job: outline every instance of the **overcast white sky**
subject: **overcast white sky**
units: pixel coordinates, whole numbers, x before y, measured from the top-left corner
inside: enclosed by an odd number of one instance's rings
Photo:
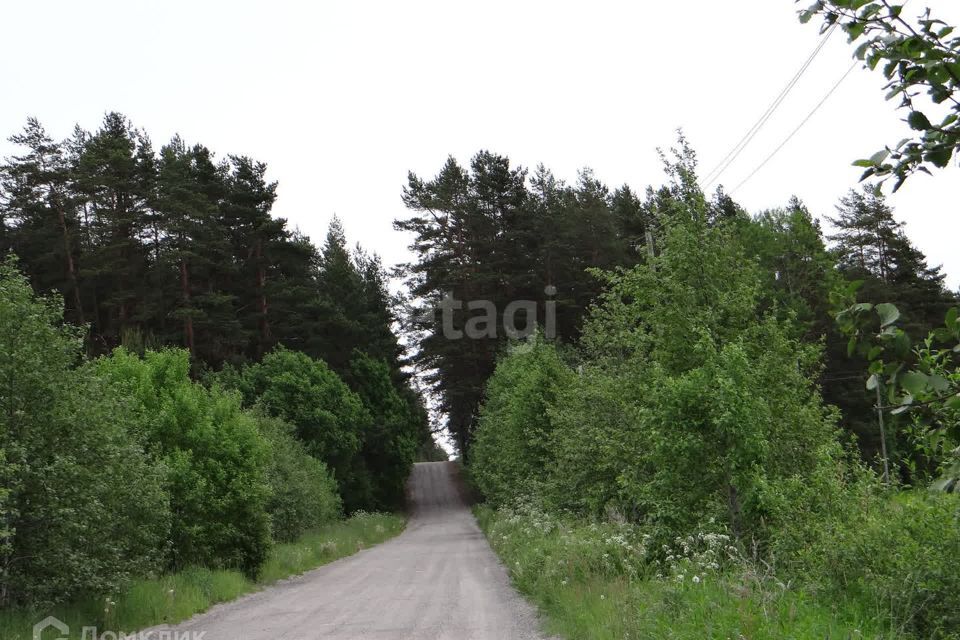
[[[18,131],[28,115],[36,115],[56,138],[68,135],[75,123],[95,130],[106,110],[119,110],[151,134],[157,148],[176,132],[219,153],[247,154],[270,163],[270,177],[280,182],[276,211],[319,242],[333,213],[343,218],[349,237],[394,263],[405,259],[407,239],[392,230],[391,221],[405,212],[399,197],[409,169],[431,177],[451,153],[464,162],[480,148],[490,149],[528,167],[542,162],[570,181],[587,165],[612,187],[625,182],[639,189],[662,180],[655,147],[670,145],[681,126],[699,152],[704,172],[711,170],[761,114],[817,43],[818,25],[799,25],[793,0],[672,0],[668,2],[559,1],[409,2],[49,2],[5,2],[0,11],[0,135]],[[902,115],[882,99],[880,75],[857,70],[785,150],[735,196],[752,211],[784,204],[795,193],[819,215],[826,214],[860,175],[851,162],[903,137]],[[892,201],[911,238],[935,264],[943,264],[952,287],[960,285],[958,188],[960,172],[955,166],[932,177],[915,176]],[[851,64],[851,47],[837,33],[782,107],[722,180],[732,187],[753,170],[803,118]],[[954,25],[960,23],[960,4],[954,0],[914,0],[908,10],[929,6]],[[11,146],[0,142],[0,155],[9,155]]]

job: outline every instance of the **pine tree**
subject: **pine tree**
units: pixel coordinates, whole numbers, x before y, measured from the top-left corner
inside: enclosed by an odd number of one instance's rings
[[[434,180],[423,181],[412,173],[402,199],[414,215],[395,223],[396,228],[414,233],[416,238],[411,248],[421,259],[406,266],[412,296],[425,301],[419,315],[423,320],[418,327],[421,332],[416,363],[425,373],[425,380],[441,397],[441,409],[448,415],[448,423],[461,451],[468,450],[472,426],[481,397],[483,385],[493,370],[499,340],[495,337],[456,340],[444,335],[443,318],[436,312],[447,295],[459,301],[490,301],[501,312],[517,284],[506,271],[513,257],[497,242],[505,236],[505,225],[517,222],[526,196],[524,170],[510,168],[508,159],[484,152],[474,156],[469,173],[451,157]],[[466,310],[450,308],[452,330],[462,332],[470,316]]]
[[[785,208],[766,211],[744,222],[741,233],[746,252],[759,260],[764,281],[763,307],[773,312],[782,320],[792,320],[797,324],[798,336],[812,342],[818,341],[834,329],[830,306],[830,294],[839,281],[833,256],[828,252],[820,225],[803,203],[794,196]]]
[[[912,335],[924,335],[941,324],[946,310],[957,301],[946,289],[940,267],[929,267],[922,252],[915,248],[903,232],[903,224],[895,220],[893,211],[880,191],[868,185],[862,192],[851,190],[837,208],[838,216],[829,220],[839,230],[829,238],[835,243],[839,269],[849,280],[864,280],[860,295],[861,299],[879,302],[892,302],[901,309],[905,320],[903,327]]]
[[[622,240],[626,245],[628,250],[633,256],[648,255],[652,248],[653,236],[653,222],[648,215],[641,200],[628,185],[623,185],[612,193],[610,200],[610,209],[618,228],[618,232]]]
[[[113,112],[107,114],[100,129],[82,143],[73,168],[77,193],[83,200],[86,231],[80,275],[84,282],[84,295],[93,311],[93,336],[96,348],[110,347],[120,343],[125,332],[142,330],[144,321],[154,314],[156,286],[150,281],[148,272],[151,255],[159,251],[157,232],[148,208],[148,202],[152,196],[155,168],[150,141],[121,114]]]
[[[32,277],[32,285],[39,291],[58,290],[67,302],[67,316],[81,325],[86,321],[78,281],[78,253],[76,204],[70,190],[70,172],[63,145],[54,141],[35,118],[29,118],[22,132],[11,137],[10,142],[25,148],[25,155],[11,157],[0,170],[0,190],[4,195],[3,202],[5,239],[3,246],[19,256],[22,266]]]
[[[365,340],[362,323],[364,284],[347,247],[347,241],[341,222],[335,217],[330,224],[326,238],[320,252],[317,284],[322,308],[320,333],[321,337],[320,351],[328,364],[341,375],[347,372],[354,348],[364,348]]]
[[[277,184],[265,181],[266,165],[244,156],[230,156],[230,170],[225,198],[221,207],[221,223],[228,228],[238,272],[230,292],[237,298],[240,322],[247,337],[246,356],[256,359],[268,352],[276,342],[271,332],[268,289],[268,276],[272,246],[284,237],[285,221],[272,218],[270,214],[276,195]]]
[[[271,302],[271,332],[278,343],[290,349],[302,351],[317,359],[326,359],[322,348],[326,341],[322,330],[323,310],[318,289],[317,274],[320,257],[317,248],[302,234],[284,230],[283,235],[270,244],[270,266],[267,292]]]
[[[468,451],[482,391],[505,341],[504,313],[511,301],[532,300],[542,311],[548,298],[556,307],[556,337],[569,340],[577,335],[582,316],[603,285],[587,269],[611,269],[631,262],[628,241],[612,208],[613,199],[607,188],[588,171],[582,172],[575,187],[566,186],[541,165],[527,186],[527,170],[511,166],[508,158],[482,151],[472,158],[469,171],[450,158],[435,179],[426,181],[411,173],[403,198],[411,216],[395,222],[396,228],[414,234],[412,249],[419,259],[404,267],[412,297],[424,302],[414,313],[413,331],[418,347],[415,363],[424,373],[424,379],[436,393],[461,452]],[[439,312],[445,298],[460,302],[460,308],[447,304],[447,328]],[[454,336],[472,326],[481,336],[458,339]],[[494,322],[482,322],[491,302],[497,313]],[[525,320],[520,313],[513,321],[522,330]],[[527,319],[529,324],[545,321],[545,317]]]
[[[849,281],[862,282],[857,295],[860,300],[875,303],[887,302],[895,304],[902,313],[902,325],[910,335],[924,336],[942,323],[946,311],[957,303],[957,298],[945,289],[943,275],[938,267],[929,267],[923,254],[913,246],[904,233],[903,224],[894,219],[894,212],[880,192],[868,186],[861,192],[852,189],[839,203],[837,217],[829,220],[839,231],[829,238],[835,242],[834,248],[840,273]],[[874,394],[865,391],[867,363],[861,358],[848,355],[847,340],[834,331],[828,337],[826,345],[826,369],[823,382],[824,398],[841,408],[844,425],[856,434],[865,457],[872,460],[880,451],[880,436],[876,418]]]
[[[190,352],[193,358],[215,366],[225,360],[230,352],[240,349],[243,343],[238,338],[240,326],[236,318],[235,296],[222,288],[233,279],[234,262],[227,230],[220,224],[219,207],[225,191],[225,169],[214,163],[211,152],[200,144],[190,148],[176,136],[160,153],[155,203],[160,231],[160,254],[156,264],[166,300],[170,302],[159,319],[165,342],[181,342]],[[179,323],[180,327],[166,326],[167,317]]]
[[[385,362],[390,368],[395,383],[405,386],[411,378],[402,368],[407,364],[403,348],[394,329],[399,321],[395,311],[400,305],[401,301],[398,297],[391,294],[388,287],[389,277],[379,256],[375,254],[367,254],[358,243],[353,253],[354,263],[362,281],[362,311],[361,322],[364,328],[364,352],[375,359]]]

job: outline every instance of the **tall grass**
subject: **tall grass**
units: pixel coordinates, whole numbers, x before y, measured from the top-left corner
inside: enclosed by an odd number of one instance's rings
[[[275,545],[255,581],[249,579],[238,571],[191,568],[157,578],[134,580],[122,593],[90,598],[83,601],[47,609],[0,611],[0,640],[31,640],[33,624],[51,614],[70,625],[71,639],[80,637],[84,626],[95,626],[101,631],[132,632],[158,624],[180,622],[219,603],[229,601],[285,578],[305,572],[396,536],[404,529],[405,521],[399,515],[362,514],[322,527],[303,536],[297,542]]]
[[[781,582],[767,570],[760,571],[750,563],[735,557],[720,537],[709,534],[678,540],[675,548],[647,550],[644,535],[635,527],[567,521],[535,512],[495,511],[483,505],[475,510],[482,528],[509,571],[516,587],[541,607],[549,631],[565,638],[582,640],[645,639],[701,640],[705,639],[766,640],[826,640],[894,639],[903,637],[890,631],[884,615],[862,601],[829,599]]]

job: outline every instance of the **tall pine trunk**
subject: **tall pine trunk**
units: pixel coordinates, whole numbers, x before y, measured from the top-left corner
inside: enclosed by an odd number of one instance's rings
[[[75,311],[78,324],[83,325],[85,321],[82,303],[76,271],[75,261],[73,255],[72,243],[66,221],[66,216],[63,208],[55,197],[53,204],[58,214],[58,219],[63,241],[68,280],[72,289],[75,307]]]
[[[194,330],[192,318],[190,314],[191,308],[190,279],[188,266],[186,260],[181,260],[180,265],[181,287],[183,299],[184,307],[187,312],[184,318],[184,336],[186,344],[192,359],[196,358]]]
[[[260,332],[259,349],[259,355],[261,356],[266,352],[270,339],[270,330],[268,318],[268,302],[265,288],[266,282],[266,272],[263,262],[263,241],[259,237],[256,242],[255,255],[257,270],[257,283],[259,314],[259,328]]]

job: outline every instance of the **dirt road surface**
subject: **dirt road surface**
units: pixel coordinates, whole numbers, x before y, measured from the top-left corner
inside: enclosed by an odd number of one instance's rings
[[[536,612],[512,589],[505,571],[479,529],[459,489],[454,463],[417,463],[410,480],[412,514],[406,531],[395,539],[227,604],[220,605],[177,626],[154,628],[179,634],[204,631],[203,640],[524,640],[541,638]]]

